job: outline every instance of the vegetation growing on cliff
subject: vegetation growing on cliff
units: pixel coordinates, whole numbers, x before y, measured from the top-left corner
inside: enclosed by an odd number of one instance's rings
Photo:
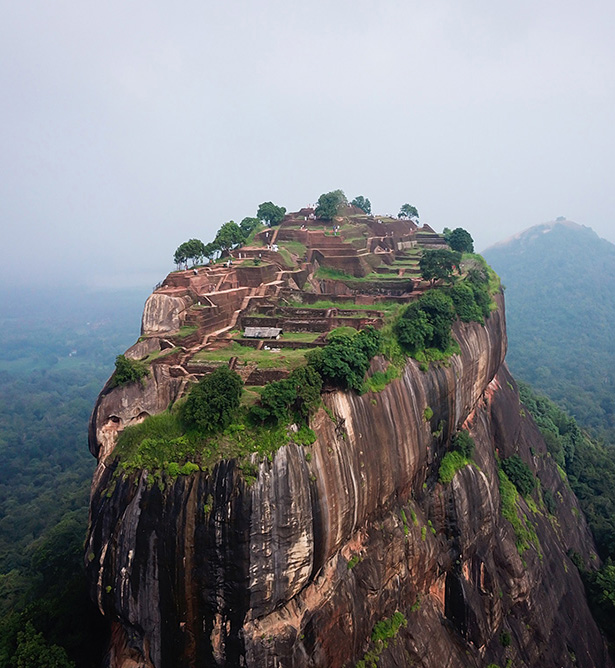
[[[470,269],[467,276],[461,281],[455,283],[449,287],[432,289],[404,308],[394,324],[393,329],[399,343],[406,352],[417,359],[420,353],[431,349],[450,355],[458,351],[451,335],[451,327],[457,317],[464,322],[484,322],[484,318],[488,316],[492,308],[492,296],[499,286],[497,277],[493,278],[487,267]],[[429,352],[425,357],[429,360]]]
[[[498,471],[502,516],[511,524],[514,531],[517,549],[520,555],[532,546],[541,554],[540,546],[536,531],[532,523],[523,512],[519,504],[519,493],[513,482],[509,479],[504,470],[500,468]]]
[[[198,430],[203,433],[214,433],[227,427],[231,422],[240,404],[243,382],[238,374],[223,365],[203,378],[192,388],[185,402],[182,406],[182,417],[187,426]]]
[[[461,430],[455,434],[451,440],[451,448],[444,456],[441,462],[439,470],[439,481],[443,484],[447,484],[451,482],[458,471],[471,463],[475,445],[474,441],[466,430]]]
[[[109,383],[110,387],[115,387],[125,385],[136,382],[142,381],[149,373],[147,366],[142,362],[130,359],[122,354],[116,357],[114,374],[113,374]]]
[[[355,668],[377,668],[378,663],[380,656],[384,650],[386,650],[390,641],[396,638],[401,628],[405,628],[408,622],[405,616],[397,610],[390,618],[386,618],[375,624],[371,636],[372,648],[369,649],[361,660],[357,662]]]
[[[596,443],[580,430],[575,420],[549,399],[534,392],[527,384],[519,383],[520,397],[537,423],[545,440],[549,453],[565,472],[571,487],[578,499],[594,535],[600,556],[604,559],[610,557],[615,559],[615,459],[611,448]]]
[[[581,572],[593,614],[607,637],[612,648],[615,647],[615,549],[615,461],[612,448],[592,441],[578,426],[576,421],[549,399],[536,393],[529,385],[520,382],[519,387],[521,398],[537,423],[546,442],[549,453],[565,473],[587,519],[600,555],[605,561],[600,569],[589,568],[579,557],[573,560]]]

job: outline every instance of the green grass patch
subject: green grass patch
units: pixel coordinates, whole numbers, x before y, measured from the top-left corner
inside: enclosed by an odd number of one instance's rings
[[[356,328],[348,326],[339,326],[327,333],[326,337],[328,341],[340,336],[347,336],[352,337],[356,334],[358,330]]]
[[[185,325],[180,328],[178,333],[173,336],[181,338],[186,338],[192,334],[193,334],[198,330],[198,326],[194,325]]]
[[[301,425],[298,431],[294,434],[292,438],[297,444],[307,446],[313,444],[317,438],[315,432],[310,428],[305,425]]]
[[[278,243],[279,247],[285,249],[289,252],[297,256],[301,259],[306,255],[307,249],[305,245],[300,242],[296,241],[282,241]]]
[[[227,362],[234,357],[238,357],[243,363],[256,363],[260,368],[267,369],[282,368],[293,369],[305,364],[305,355],[310,349],[282,349],[278,352],[269,350],[258,350],[247,346],[243,346],[233,341],[226,347],[215,350],[203,350],[196,353],[192,360],[198,362]]]
[[[163,473],[172,478],[178,475],[187,475],[199,470],[211,470],[215,464],[223,459],[238,459],[240,468],[250,477],[254,477],[250,457],[254,452],[261,456],[271,457],[279,448],[295,439],[296,435],[289,435],[287,427],[282,425],[273,427],[247,424],[245,411],[240,411],[235,422],[218,434],[207,436],[195,431],[186,431],[176,410],[168,410],[163,413],[149,417],[142,423],[128,427],[121,432],[112,456],[118,458],[120,470],[126,472],[139,471],[146,468],[150,473]],[[309,440],[307,432],[304,439]]]
[[[329,300],[320,300],[312,304],[304,303],[291,299],[288,303],[289,306],[294,308],[323,309],[335,308],[343,310],[360,310],[381,311],[386,313],[398,310],[401,306],[396,302],[379,302],[373,305],[361,304],[356,304],[350,301],[342,302],[336,302]]]
[[[417,352],[411,356],[421,364],[428,365],[433,362],[448,362],[453,355],[460,354],[461,350],[459,344],[453,338],[448,348],[444,351],[434,348],[427,348]]]
[[[443,484],[449,484],[453,479],[456,473],[463,468],[471,464],[471,460],[457,451],[450,451],[446,453],[441,462],[439,470],[439,481]]]
[[[520,555],[532,546],[533,546],[541,556],[540,544],[534,527],[527,517],[520,519],[519,514],[523,514],[519,506],[519,494],[516,488],[502,469],[498,471],[502,514],[505,519],[509,521],[514,530],[517,549]]]
[[[281,340],[289,341],[293,341],[311,343],[320,336],[321,332],[284,332],[281,337]]]
[[[279,247],[278,254],[282,257],[287,268],[292,268],[296,267],[296,262],[292,258],[289,252],[285,248]]]
[[[377,393],[383,391],[388,384],[401,376],[401,372],[397,367],[392,364],[389,364],[385,372],[377,371],[365,380],[362,387],[361,393],[372,392]]]
[[[356,554],[353,554],[349,560],[348,559],[347,566],[348,570],[350,570],[354,568],[361,560],[360,555]]]
[[[357,662],[355,668],[376,668],[382,652],[386,650],[390,641],[396,638],[401,628],[407,627],[407,620],[401,612],[397,611],[389,618],[383,619],[374,626],[371,636],[372,647],[366,653],[362,659]]]

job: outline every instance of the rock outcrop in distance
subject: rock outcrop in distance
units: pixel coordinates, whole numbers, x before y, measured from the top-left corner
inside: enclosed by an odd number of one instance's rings
[[[250,476],[236,459],[221,459],[205,470],[154,479],[151,470],[121,471],[115,452],[117,434],[125,427],[166,409],[184,393],[188,384],[220,363],[230,363],[249,385],[260,385],[288,374],[288,366],[236,358],[242,326],[270,327],[311,336],[272,340],[255,348],[272,357],[298,348],[319,345],[327,331],[341,324],[381,324],[386,303],[410,301],[426,287],[412,265],[422,244],[440,245],[439,236],[410,224],[352,214],[340,220],[341,236],[327,235],[309,218],[309,210],[289,215],[271,239],[263,235],[261,245],[236,250],[232,266],[172,273],[144,306],[143,337],[126,355],[152,364],[146,382],[104,389],[91,416],[90,449],[99,458],[92,489],[90,528],[86,546],[86,565],[92,596],[112,624],[107,665],[114,667],[221,666],[271,667],[420,666],[428,668],[482,666],[613,666],[589,610],[580,577],[568,554],[575,551],[589,567],[598,561],[590,532],[567,483],[548,454],[538,429],[520,404],[515,384],[505,365],[506,337],[503,295],[485,324],[456,322],[453,332],[461,351],[446,362],[422,366],[410,358],[401,375],[376,393],[325,391],[322,406],[309,422],[317,437],[310,446],[290,441],[269,457],[252,454]],[[498,461],[517,453],[556,502],[552,515],[542,502],[540,492],[526,499],[501,486]],[[458,470],[447,485],[440,482],[439,468],[454,433],[465,428],[476,442],[472,461]],[[386,362],[377,356],[369,373],[384,369]]]

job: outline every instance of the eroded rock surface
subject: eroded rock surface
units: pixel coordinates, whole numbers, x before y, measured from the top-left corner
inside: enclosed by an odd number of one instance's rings
[[[526,415],[505,364],[506,338],[503,296],[484,325],[456,323],[453,330],[461,352],[444,364],[431,364],[427,371],[411,360],[401,376],[378,393],[326,392],[323,406],[310,422],[318,438],[310,447],[289,443],[269,458],[252,455],[250,476],[233,460],[222,460],[210,471],[156,479],[147,471],[120,473],[114,450],[120,430],[165,410],[185,393],[188,385],[223,363],[238,371],[247,385],[261,385],[289,374],[279,362],[287,350],[325,346],[327,332],[337,327],[382,327],[388,301],[407,303],[431,287],[420,274],[419,255],[430,248],[446,248],[446,241],[426,225],[366,214],[351,207],[340,220],[340,234],[327,233],[311,208],[287,215],[278,228],[257,233],[253,246],[241,246],[222,262],[169,274],[146,303],[142,321],[142,338],[125,354],[150,366],[144,381],[114,388],[108,382],[95,405],[90,427],[90,450],[99,459],[93,483],[86,565],[92,596],[112,624],[107,664],[112,668],[186,666],[272,668],[340,668],[354,666],[449,668],[484,667],[612,667],[603,640],[590,614],[578,572],[566,554],[573,549],[590,566],[599,564],[591,537],[574,496],[556,468],[534,423]],[[557,502],[555,515],[549,514],[537,495],[531,503],[519,498],[517,533],[502,513],[497,459],[518,453]],[[454,432],[467,428],[476,442],[473,463],[460,469],[448,485],[439,483],[439,468]],[[237,358],[237,344],[268,352],[268,366]],[[389,620],[397,622],[386,643],[372,640]],[[271,340],[250,341],[248,328],[277,333]],[[370,372],[386,369],[384,359],[374,358]],[[462,273],[482,266],[472,258]]]
[[[86,562],[93,596],[113,624],[109,658],[110,666],[170,666],[331,667],[353,666],[375,647],[369,639],[375,624],[399,611],[408,621],[379,653],[379,668],[413,665],[428,667],[506,666],[611,666],[603,641],[588,609],[581,581],[566,552],[573,549],[589,563],[596,563],[593,542],[575,498],[550,458],[538,430],[521,408],[514,383],[503,362],[507,343],[502,300],[485,325],[456,324],[455,334],[462,351],[447,364],[422,372],[414,361],[408,362],[403,375],[377,394],[328,393],[312,424],[318,440],[310,447],[287,445],[270,460],[252,460],[259,468],[255,483],[247,484],[233,461],[221,461],[212,472],[182,476],[162,487],[152,484],[146,471],[112,480],[115,467],[111,453],[118,428],[162,410],[181,393],[186,378],[172,376],[168,367],[157,367],[144,388],[117,388],[99,397],[92,421],[91,448],[100,460],[93,490]],[[496,458],[518,453],[557,499],[557,515],[532,511],[522,499],[519,506],[535,530],[538,542],[520,554],[511,524],[502,517]],[[475,463],[460,470],[448,486],[438,483],[438,468],[451,432],[463,427],[476,439]],[[166,309],[165,321],[175,324],[173,310]],[[427,406],[434,414],[425,420]]]

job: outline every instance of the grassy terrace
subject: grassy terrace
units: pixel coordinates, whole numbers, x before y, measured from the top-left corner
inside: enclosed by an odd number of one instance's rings
[[[209,436],[186,430],[176,409],[168,410],[163,413],[150,417],[142,423],[126,428],[120,435],[113,456],[119,459],[120,465],[115,477],[121,473],[148,469],[153,475],[148,481],[163,484],[162,472],[173,479],[178,475],[189,475],[199,470],[211,470],[216,463],[223,459],[237,458],[244,477],[248,483],[254,481],[258,468],[250,462],[250,455],[254,453],[270,457],[282,446],[291,441],[293,437],[285,426],[267,427],[248,425],[244,419],[246,406],[256,400],[257,391],[251,387],[244,394],[245,402],[243,410],[237,417],[237,421],[221,433]],[[113,492],[114,480],[108,493]]]
[[[321,334],[318,332],[284,332],[280,337],[281,341],[291,341],[300,342],[311,343]],[[237,339],[244,339],[242,332],[237,332],[234,338]],[[268,346],[269,344],[272,342],[268,342]]]
[[[307,247],[303,244],[297,241],[279,241],[279,247],[286,250],[291,253],[301,258],[305,256],[307,252]]]
[[[396,302],[378,302],[372,305],[362,304],[356,304],[352,301],[342,302],[335,302],[328,300],[321,300],[311,304],[294,301],[287,302],[289,306],[294,308],[311,309],[325,309],[334,308],[342,310],[349,310],[354,311],[358,310],[373,311],[381,311],[388,315],[397,310],[400,305]]]
[[[236,342],[231,342],[228,346],[215,350],[202,350],[195,354],[191,362],[227,362],[234,357],[239,357],[243,363],[253,363],[264,369],[282,368],[291,370],[305,363],[305,355],[309,349],[283,349],[279,352],[268,350],[257,350],[253,348],[241,345]]]

